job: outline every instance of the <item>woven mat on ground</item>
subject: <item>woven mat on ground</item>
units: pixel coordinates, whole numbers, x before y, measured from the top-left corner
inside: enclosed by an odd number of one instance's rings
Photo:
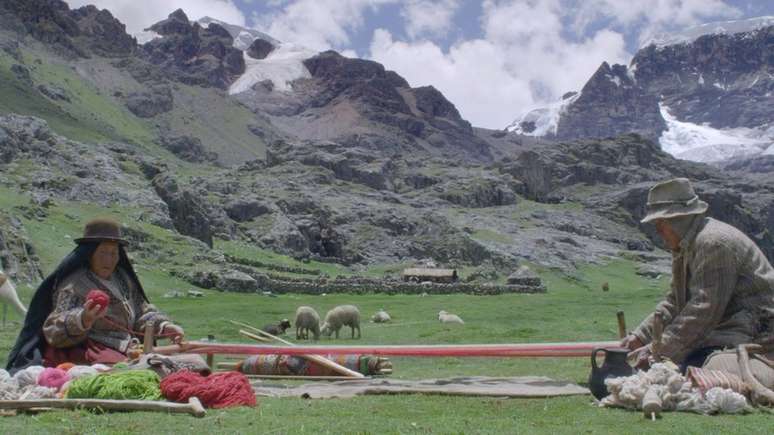
[[[528,398],[535,398],[590,394],[588,389],[569,382],[556,381],[546,377],[513,377],[503,378],[481,377],[458,377],[445,379],[409,380],[383,379],[385,378],[310,383],[298,386],[279,385],[272,381],[253,381],[253,388],[257,396],[268,397],[339,398],[347,398],[359,395],[380,394],[426,394]]]

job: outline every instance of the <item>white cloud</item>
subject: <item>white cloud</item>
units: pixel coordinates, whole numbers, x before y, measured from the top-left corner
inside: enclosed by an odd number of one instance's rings
[[[453,22],[454,16],[460,6],[460,0],[406,0],[401,14],[406,21],[405,26],[406,32],[410,38],[414,39],[421,35],[436,36],[444,36],[449,30]]]
[[[126,25],[128,34],[137,33],[165,18],[174,11],[181,8],[191,20],[197,20],[202,17],[209,16],[230,23],[238,25],[245,25],[245,17],[231,0],[97,0],[65,0],[72,9],[92,4],[101,9],[107,9],[117,18]]]
[[[344,49],[350,46],[350,33],[361,28],[364,23],[364,15],[367,10],[376,10],[382,5],[395,2],[397,0],[296,0],[286,4],[281,10],[263,15],[253,15],[253,19],[257,27],[279,40],[293,42],[317,50],[323,50],[331,48]]]
[[[583,33],[589,25],[602,18],[610,19],[616,24],[624,27],[641,26],[638,30],[640,40],[646,39],[653,34],[679,28],[683,28],[722,18],[736,18],[742,15],[741,11],[722,0],[630,0],[626,1],[614,0],[583,0],[578,3],[577,8],[573,15],[573,26],[576,32]]]
[[[579,89],[603,61],[623,63],[629,59],[622,34],[604,29],[576,43],[562,37],[561,4],[557,1],[484,2],[482,21],[483,38],[457,42],[446,53],[435,43],[427,41],[405,42],[395,40],[387,30],[376,30],[370,50],[372,58],[404,76],[412,86],[431,84],[437,88],[457,106],[463,116],[475,125],[493,128],[502,128],[521,112],[538,105],[557,98],[567,91]]]

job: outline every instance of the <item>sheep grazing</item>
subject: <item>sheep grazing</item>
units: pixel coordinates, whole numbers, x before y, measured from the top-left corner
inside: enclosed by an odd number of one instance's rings
[[[337,339],[339,338],[339,332],[342,326],[349,326],[352,331],[352,338],[355,339],[355,329],[357,329],[357,338],[361,338],[360,323],[360,314],[358,308],[352,305],[341,305],[343,306],[338,306],[331,310],[326,314],[324,323],[321,331],[323,335],[330,337],[334,331]]]
[[[460,324],[464,324],[464,321],[458,316],[454,314],[448,313],[445,311],[440,311],[438,314],[438,319],[441,323]]]
[[[283,319],[276,324],[268,324],[261,328],[261,330],[272,335],[278,336],[285,334],[286,330],[290,328],[292,323],[287,319]]]
[[[308,339],[310,330],[313,334],[314,340],[318,340],[320,335],[320,318],[317,312],[313,308],[306,306],[302,306],[297,308],[295,321],[296,327],[296,339]]]
[[[375,313],[371,318],[371,321],[375,323],[386,323],[391,321],[391,317],[387,312],[382,309],[381,309]]]

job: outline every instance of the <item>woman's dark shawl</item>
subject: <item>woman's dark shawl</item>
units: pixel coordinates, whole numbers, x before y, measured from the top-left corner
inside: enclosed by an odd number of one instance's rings
[[[76,247],[41,284],[33,295],[25,319],[23,327],[8,357],[7,369],[11,374],[32,365],[42,365],[42,356],[46,342],[42,332],[43,325],[53,308],[53,295],[61,281],[77,270],[84,268],[89,268],[89,262],[99,243],[83,243]],[[133,281],[143,298],[147,301],[147,297],[127,256],[123,246],[119,246],[119,262],[117,268],[124,270],[129,278]]]

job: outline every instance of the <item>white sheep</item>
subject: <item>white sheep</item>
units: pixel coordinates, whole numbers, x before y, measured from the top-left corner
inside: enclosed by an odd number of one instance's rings
[[[391,316],[383,309],[381,309],[375,313],[371,318],[371,321],[375,323],[386,323],[391,321]]]
[[[334,331],[337,339],[339,338],[339,332],[342,326],[349,326],[352,330],[352,338],[355,338],[355,329],[357,329],[357,338],[361,338],[360,323],[360,313],[357,307],[350,305],[341,305],[343,306],[338,306],[331,310],[326,314],[321,333],[329,338]]]
[[[296,311],[295,323],[296,325],[296,339],[308,339],[310,330],[314,336],[314,340],[318,340],[320,335],[320,318],[317,312],[312,307],[306,306],[300,306]]]
[[[460,324],[464,324],[464,322],[458,315],[452,314],[442,310],[438,314],[438,319],[441,323]]]

